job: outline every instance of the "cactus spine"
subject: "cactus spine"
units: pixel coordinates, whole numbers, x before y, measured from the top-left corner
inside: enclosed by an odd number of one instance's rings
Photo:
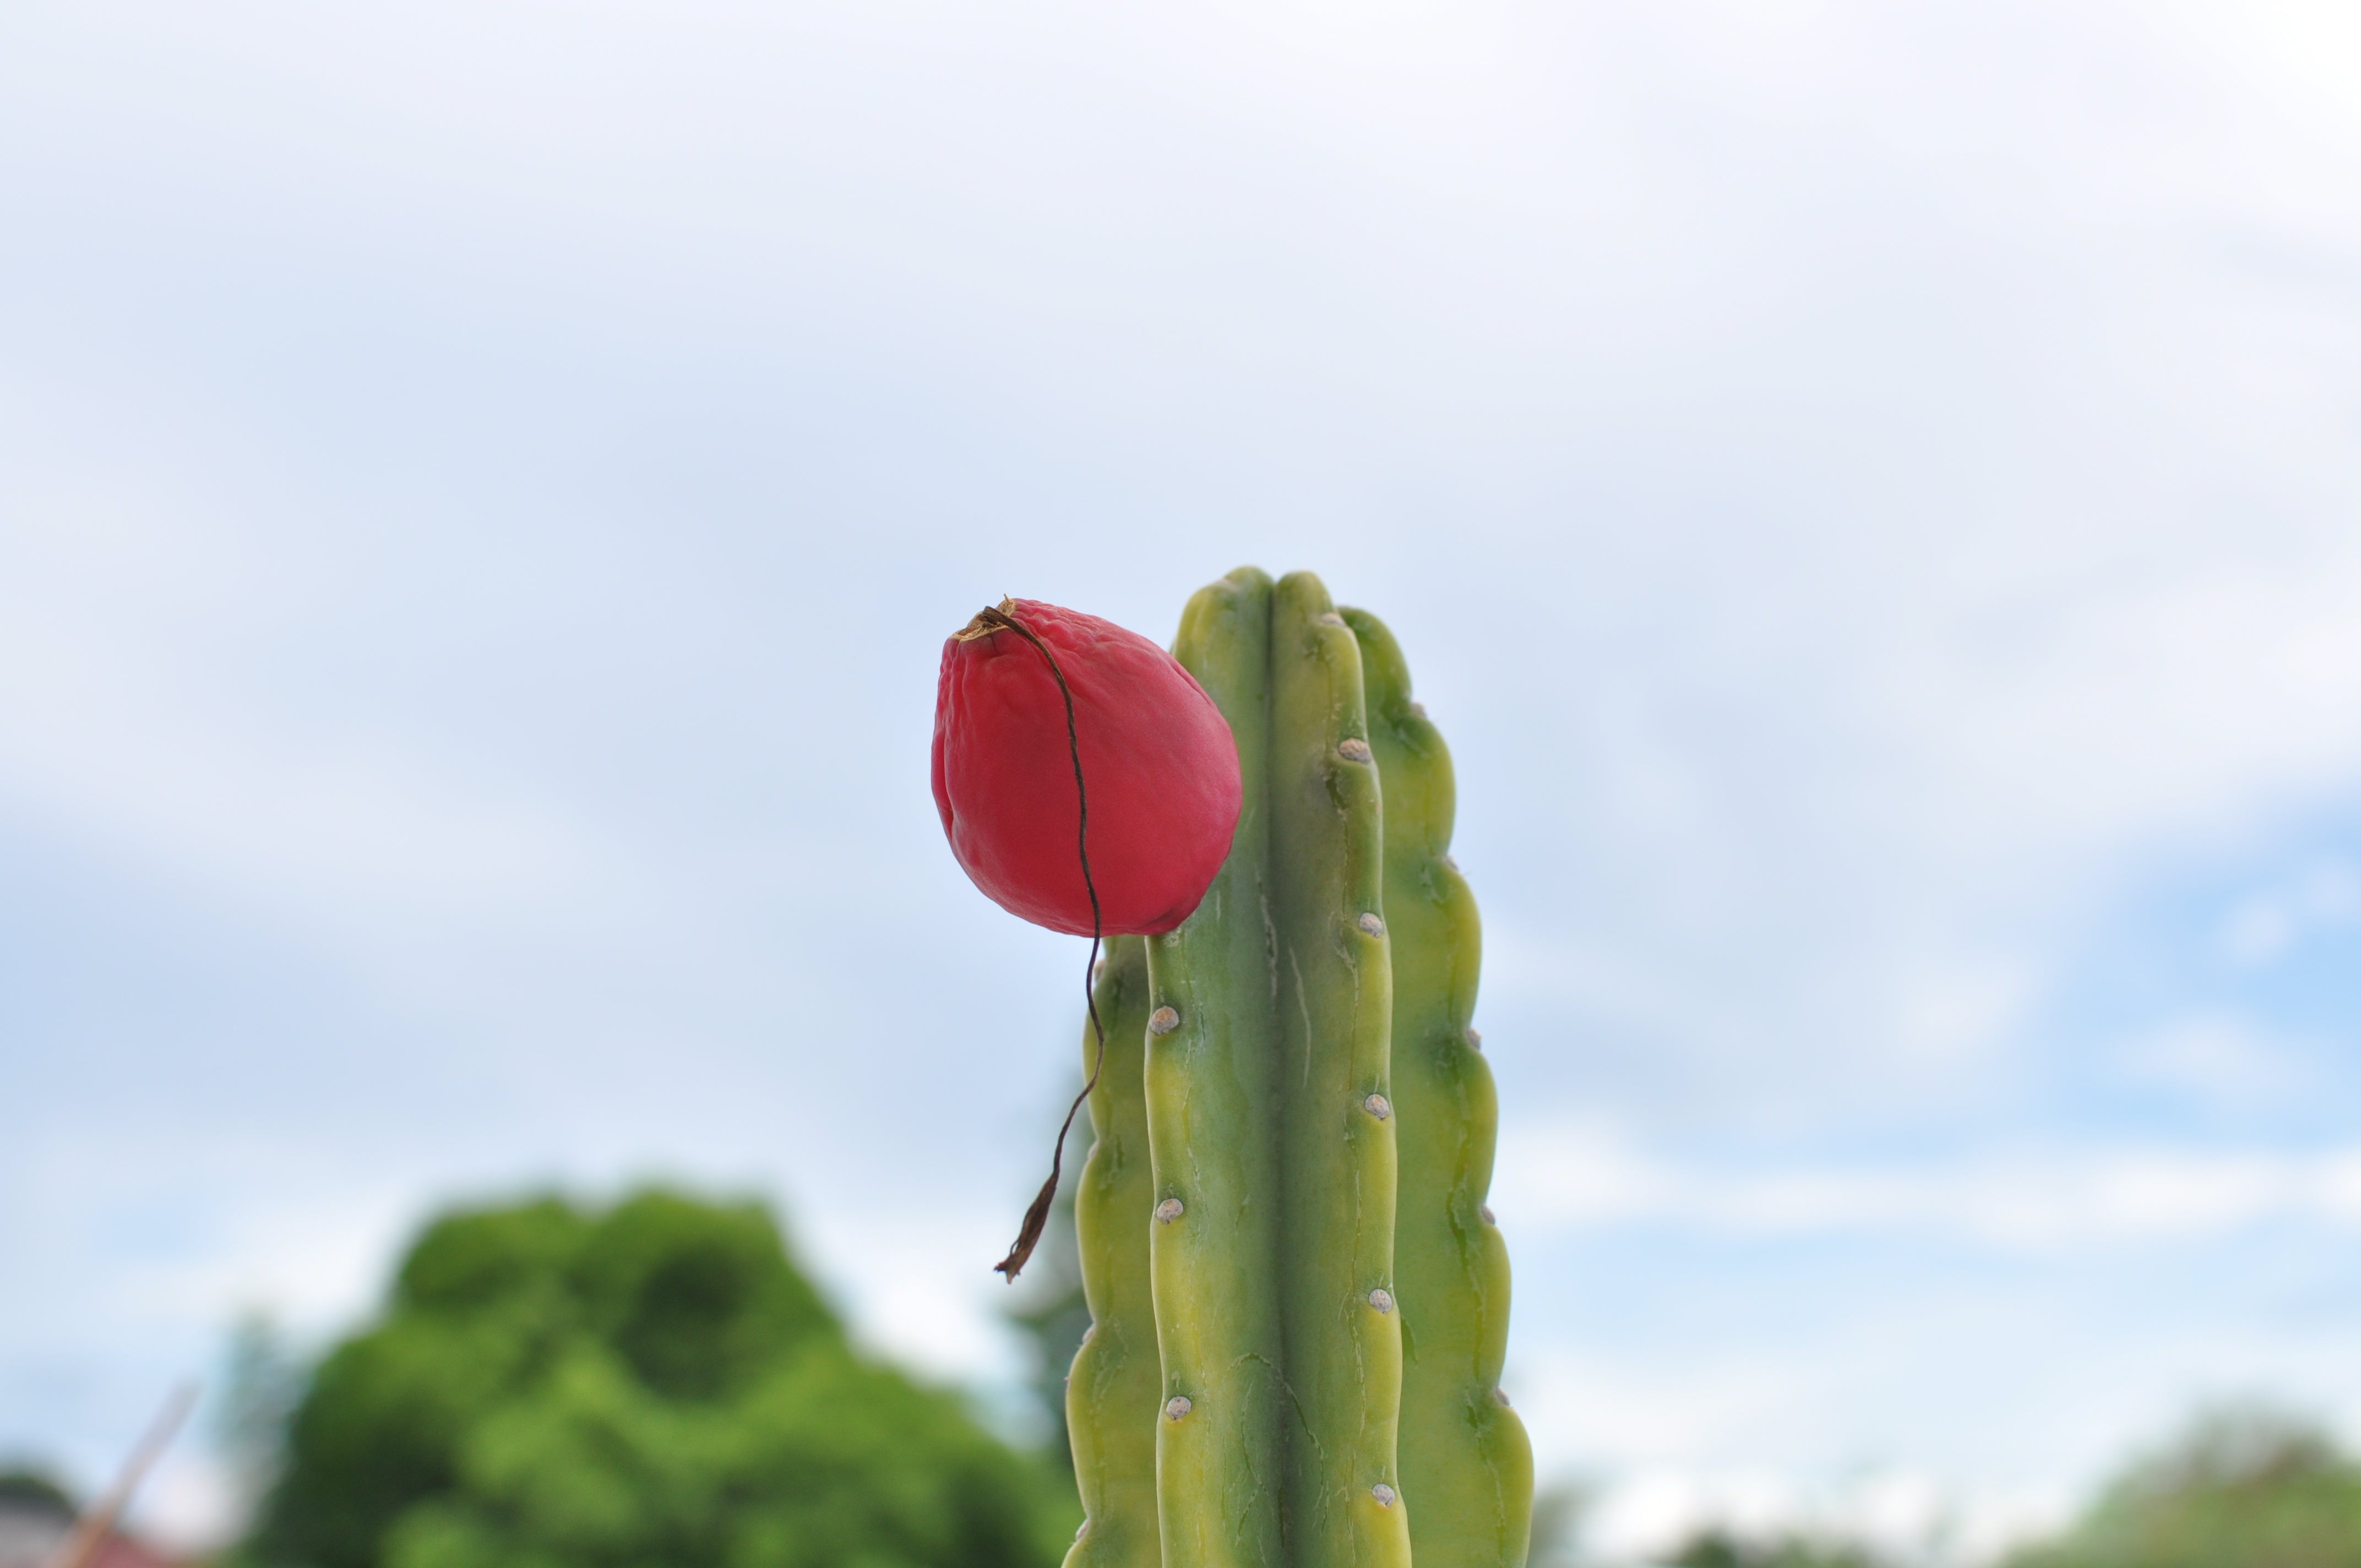
[[[1506,1324],[1506,1256],[1480,1211],[1493,1132],[1489,1076],[1465,1039],[1477,956],[1473,903],[1447,862],[1451,776],[1438,737],[1411,707],[1398,649],[1373,617],[1338,615],[1316,576],[1269,577],[1248,567],[1201,591],[1187,607],[1173,652],[1222,707],[1237,743],[1246,797],[1231,857],[1197,912],[1177,930],[1145,941],[1147,1017],[1134,1008],[1130,948],[1117,948],[1103,984],[1121,987],[1109,1058],[1145,1046],[1139,1093],[1104,1080],[1092,1107],[1109,1168],[1093,1152],[1078,1212],[1094,1332],[1077,1361],[1068,1405],[1088,1519],[1067,1568],[1410,1568],[1414,1539],[1425,1563],[1513,1568],[1523,1560],[1531,1475],[1521,1425],[1495,1398]],[[1400,767],[1407,810],[1400,839],[1389,836],[1379,789]],[[1154,1387],[1139,1352],[1153,1313]],[[1410,1071],[1394,1096],[1397,1030]],[[1133,1153],[1142,1130],[1150,1159],[1144,1180]]]

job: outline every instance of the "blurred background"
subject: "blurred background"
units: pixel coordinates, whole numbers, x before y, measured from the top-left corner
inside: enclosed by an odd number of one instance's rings
[[[11,0],[0,26],[0,1462],[90,1496],[180,1379],[209,1389],[133,1514],[167,1550],[236,1540],[312,1367],[349,1335],[400,1327],[394,1273],[434,1215],[521,1205],[566,1246],[668,1201],[761,1279],[809,1278],[791,1320],[931,1412],[950,1454],[1050,1445],[1037,1327],[1056,1305],[993,1276],[1074,1077],[1082,944],[1018,924],[969,887],[943,845],[925,780],[940,640],[1004,592],[1071,604],[1166,639],[1189,592],[1240,563],[1311,570],[1392,624],[1459,764],[1461,861],[1488,920],[1481,1026],[1504,1093],[1497,1208],[1519,1272],[1509,1376],[1552,1490],[1549,1561],[1800,1562],[1806,1539],[1897,1562],[1983,1563],[2089,1518],[2110,1475],[2297,1475],[2353,1519],[2361,1387],[2361,21],[2347,6],[2235,2],[1007,5]]]

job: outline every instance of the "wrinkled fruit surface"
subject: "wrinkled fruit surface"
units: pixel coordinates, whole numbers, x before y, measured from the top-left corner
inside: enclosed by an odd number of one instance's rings
[[[1206,692],[1162,647],[1100,618],[1033,600],[1013,600],[1001,607],[1049,646],[1071,690],[1089,803],[1088,851],[1106,935],[1161,933],[1175,927],[1193,911],[1228,855],[1241,804],[1239,765],[1230,727]],[[1091,935],[1092,913],[1078,852],[1079,804],[1063,701],[1047,660],[1024,636],[1003,629],[948,639],[942,653],[933,749],[933,791],[954,856],[981,891],[1015,915],[1062,933]]]

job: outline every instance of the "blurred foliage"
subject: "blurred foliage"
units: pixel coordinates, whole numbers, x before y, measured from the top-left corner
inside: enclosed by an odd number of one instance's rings
[[[51,1473],[36,1465],[0,1465],[0,1508],[27,1513],[46,1514],[71,1521],[81,1510],[70,1492]]]
[[[2361,1568],[2361,1467],[2315,1424],[2266,1408],[2220,1409],[2197,1419],[2176,1441],[2129,1467],[2064,1536],[2015,1554],[2006,1568]]]
[[[1054,1563],[1078,1519],[1050,1471],[986,1433],[956,1399],[856,1354],[832,1313],[788,1258],[774,1219],[757,1204],[717,1205],[652,1190],[596,1213],[554,1199],[448,1215],[429,1226],[402,1264],[381,1321],[335,1348],[317,1368],[287,1424],[276,1479],[236,1561],[253,1568],[1029,1568]]]
[[[1692,1538],[1666,1561],[1668,1568],[1879,1568],[1879,1560],[1863,1547],[1850,1543],[1790,1535],[1765,1541],[1746,1541],[1714,1528]]]

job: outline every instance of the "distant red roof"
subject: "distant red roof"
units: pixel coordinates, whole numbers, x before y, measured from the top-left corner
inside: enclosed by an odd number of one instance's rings
[[[112,1534],[92,1557],[88,1568],[186,1568],[181,1559],[167,1555],[138,1539],[119,1534]]]
[[[0,1568],[39,1568],[52,1561],[71,1534],[71,1519],[46,1508],[28,1509],[0,1505]],[[84,1568],[192,1568],[189,1560],[171,1555],[137,1538],[118,1532],[110,1535],[89,1558]]]

